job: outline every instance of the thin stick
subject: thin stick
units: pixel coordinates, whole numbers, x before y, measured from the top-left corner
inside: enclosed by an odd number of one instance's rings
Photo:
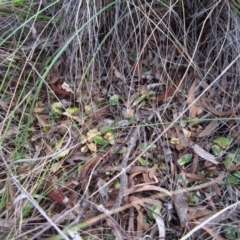
[[[125,155],[122,161],[121,167],[120,186],[118,195],[115,203],[113,207],[113,208],[117,208],[120,207],[122,201],[123,195],[124,197],[124,192],[126,184],[126,171],[127,165],[129,158],[130,155],[136,143],[137,135],[139,128],[140,127],[136,127],[130,137],[130,143],[128,147]]]
[[[188,237],[190,237],[197,231],[210,222],[219,216],[226,211],[232,208],[238,206],[236,205],[240,204],[240,201],[237,202],[223,209],[207,219],[203,222],[190,231],[190,232],[181,238],[180,240],[186,240],[190,238]]]

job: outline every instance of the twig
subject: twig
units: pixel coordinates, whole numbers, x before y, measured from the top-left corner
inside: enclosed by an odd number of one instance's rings
[[[130,137],[130,143],[128,147],[125,155],[122,161],[121,168],[120,182],[120,186],[117,198],[115,203],[113,207],[113,208],[117,208],[120,207],[124,193],[125,188],[126,184],[126,171],[127,165],[129,158],[130,154],[136,143],[137,135],[139,128],[137,125],[136,127],[133,131],[132,135]]]
[[[102,220],[111,215],[127,209],[134,206],[134,205],[133,201],[132,203],[125,205],[121,207],[117,208],[107,211],[103,214],[101,214],[93,218],[89,219],[84,222],[78,224],[73,227],[68,228],[65,230],[74,230],[72,229],[79,230],[97,223],[100,220]],[[220,175],[217,179],[213,179],[209,182],[197,185],[198,186],[188,187],[190,188],[179,189],[175,191],[171,191],[171,194],[177,194],[185,192],[189,192],[194,191],[205,188],[222,181],[223,175]],[[54,223],[60,222],[63,218],[69,214],[69,212],[73,210],[74,209],[71,209],[66,212],[53,221],[56,222]],[[166,194],[168,193],[157,193],[159,194],[152,195],[151,198],[153,199],[158,198],[162,198],[170,195]],[[51,227],[50,224],[43,229],[36,235],[34,235],[33,239],[34,239],[40,236],[40,235]],[[56,238],[54,236],[53,239],[59,239],[56,235]],[[90,201],[85,199],[84,201],[90,202]],[[144,200],[146,198],[143,198],[143,202]]]
[[[237,206],[239,203],[240,205],[240,201],[237,202],[223,209],[207,219],[203,222],[190,231],[190,232],[181,238],[180,240],[186,240],[190,238],[188,237],[190,237],[197,231],[203,227],[208,223],[210,222],[221,215],[221,214],[230,209]]]

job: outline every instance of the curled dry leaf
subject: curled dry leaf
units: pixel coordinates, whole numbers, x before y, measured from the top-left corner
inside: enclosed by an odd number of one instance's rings
[[[221,116],[220,117],[232,115],[234,111],[232,109],[227,111],[219,111],[214,108],[208,100],[207,102],[205,95],[203,95],[201,99],[201,103],[204,108],[205,108],[211,113],[217,116]],[[240,105],[239,105],[240,103],[239,103],[236,108],[237,109],[238,109]]]
[[[140,186],[138,186],[142,184],[140,184],[135,186],[134,186],[128,189],[125,189],[124,194],[124,196],[127,196],[133,193],[139,192],[150,191],[158,191],[158,192],[166,194],[168,196],[172,196],[172,193],[165,189],[157,186],[148,185],[144,185]]]

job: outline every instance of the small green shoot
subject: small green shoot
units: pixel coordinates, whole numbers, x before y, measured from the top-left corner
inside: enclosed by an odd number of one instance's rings
[[[147,213],[150,219],[156,219],[160,214],[160,212],[162,208],[162,206],[158,205],[151,205],[148,209]]]
[[[138,160],[139,162],[142,166],[146,166],[147,165],[147,161],[143,158],[141,157],[140,156]]]
[[[104,146],[108,145],[109,142],[103,139],[101,136],[98,135],[93,137],[94,142],[100,145]]]
[[[186,154],[182,156],[178,159],[178,163],[181,167],[182,166],[192,161],[193,155],[191,154]]]
[[[222,137],[217,137],[219,138],[215,138],[213,141],[213,143],[217,144],[223,149],[224,149],[228,148],[231,142],[231,139],[230,138]]]
[[[119,95],[116,94],[112,96],[109,100],[109,104],[113,106],[117,105],[119,101]]]
[[[119,189],[120,187],[120,180],[119,179],[117,180],[116,181],[114,185],[115,189]]]
[[[75,107],[71,107],[73,108],[67,108],[66,111],[68,114],[73,115],[78,112],[79,112],[79,108]]]
[[[239,228],[237,228],[234,226],[229,222],[225,224],[224,225],[223,227],[224,231],[225,235],[226,233],[227,239],[240,239],[240,233]]]

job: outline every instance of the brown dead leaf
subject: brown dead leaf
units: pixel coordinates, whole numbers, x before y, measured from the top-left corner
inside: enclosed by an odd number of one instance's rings
[[[97,110],[89,115],[89,118],[96,119],[97,119],[102,116],[105,115],[111,115],[112,113],[109,107],[107,106],[102,108],[101,108]]]
[[[141,208],[139,207],[137,210],[138,213],[137,218],[137,234],[138,236],[142,236],[143,235],[144,227],[143,229],[144,223],[144,216]]]
[[[137,235],[140,236],[143,234],[144,228],[144,216],[142,211],[144,210],[140,207],[143,207],[145,210],[147,207],[142,199],[134,196],[130,196],[128,200],[133,203],[134,208],[136,209],[138,213],[137,218]],[[132,222],[135,217],[133,212],[133,219],[131,219],[131,228],[133,232],[134,230],[133,222]]]
[[[199,159],[199,155],[195,153],[194,156],[194,157],[191,169],[191,171],[190,169],[191,173],[195,173],[198,167]]]
[[[206,205],[206,207],[201,207],[197,206],[199,207],[188,207],[188,212],[186,216],[187,222],[190,222],[194,220],[197,220],[203,217],[207,216],[211,216],[213,214],[212,210],[208,210]]]
[[[132,206],[130,209],[129,207],[129,212],[128,225],[127,232],[130,233],[134,233],[135,231],[135,224],[134,226],[135,214],[134,209]]]
[[[218,184],[213,184],[212,186],[216,194],[220,197],[222,197],[221,189],[220,189]],[[224,173],[223,174],[224,176]]]
[[[88,180],[88,175],[89,175],[91,170],[95,168],[95,166],[99,163],[103,156],[102,152],[101,154],[100,152],[97,156],[93,157],[90,159],[88,161],[85,165],[80,168],[80,172],[79,181],[80,181],[82,190],[85,191],[86,189],[87,184]]]
[[[176,131],[179,141],[179,142],[176,146],[177,149],[180,150],[184,149],[188,147],[189,147],[189,142],[188,140],[182,131],[182,128],[181,131],[179,126],[177,126],[175,127]]]
[[[179,194],[174,194],[173,197],[173,201],[175,208],[177,212],[178,217],[181,225],[181,227],[185,227],[186,221],[186,216],[188,208],[188,204],[186,202],[183,197],[183,193],[177,193]]]
[[[35,114],[36,119],[37,118],[38,122],[42,128],[43,127],[44,127],[49,125],[48,116],[45,115]]]
[[[195,104],[192,103],[194,102],[196,98],[195,97],[194,90],[195,92],[197,80],[195,79],[192,84],[190,88],[188,93],[188,97],[187,101],[189,108],[189,113],[191,118],[195,118],[195,117],[203,112],[202,108],[199,107]]]
[[[131,173],[131,175],[129,177],[129,182],[133,182],[133,180],[137,175],[141,174],[143,179],[144,183],[149,184],[154,184],[158,182],[157,177],[156,179],[155,173],[157,169],[157,165],[155,164],[152,168],[146,169],[146,167],[139,166],[135,166],[130,169]],[[154,182],[149,182],[152,181]]]
[[[231,211],[223,211],[225,212],[221,212],[218,216],[218,217],[215,218],[210,221],[208,221],[209,217],[213,216],[214,214],[215,216],[215,212],[211,212],[213,213],[207,216],[205,216],[197,220],[201,223],[207,221],[207,225],[213,227],[217,225],[219,224],[217,223],[219,223],[226,220],[230,217],[231,213]]]
[[[46,184],[45,189],[47,192],[47,197],[63,206],[68,207],[73,207],[74,205],[72,201],[67,197],[65,195],[63,192],[53,187],[53,185],[48,181]]]
[[[197,181],[202,181],[207,182],[210,180],[199,175],[190,173],[185,173],[186,178],[187,176],[188,182],[189,183]]]
[[[164,100],[169,101],[173,96],[175,92],[175,91],[172,87],[168,87],[164,93],[160,94],[157,98],[158,101],[160,101]]]
[[[130,173],[145,172],[146,172],[146,167],[142,166],[133,166],[129,169]]]
[[[196,136],[199,137],[203,137],[208,136],[218,127],[219,123],[219,122],[218,120],[214,120],[210,122],[201,133]]]
[[[156,165],[155,163],[153,167],[149,169],[149,178],[153,180],[154,179],[155,179],[156,170],[158,169],[157,163]]]
[[[62,89],[60,85],[56,85],[53,83],[50,84],[50,85],[53,91],[58,94],[65,95],[71,95],[71,93],[67,92],[67,91]]]

